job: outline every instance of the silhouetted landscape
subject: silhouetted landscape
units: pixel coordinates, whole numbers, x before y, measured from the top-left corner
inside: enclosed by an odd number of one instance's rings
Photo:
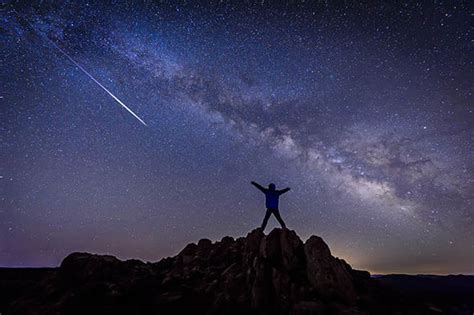
[[[0,30],[2,37],[2,102],[0,194],[0,315],[179,314],[365,315],[434,314],[474,315],[474,180],[472,74],[472,7],[468,1],[228,1],[96,1],[39,1],[5,0],[0,11]]]
[[[343,260],[332,256],[328,245],[319,236],[311,236],[304,244],[294,231],[283,229],[273,229],[267,236],[259,228],[237,239],[228,236],[214,243],[207,239],[189,244],[176,256],[163,259],[155,263],[132,260],[122,261],[112,256],[83,253],[72,253],[64,259],[59,268],[0,268],[0,314],[223,314],[471,314],[474,310],[474,281],[474,276],[386,275],[371,276],[367,271],[356,270]]]

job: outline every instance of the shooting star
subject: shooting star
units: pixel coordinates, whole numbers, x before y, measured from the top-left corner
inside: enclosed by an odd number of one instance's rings
[[[40,36],[40,38],[45,38],[52,46],[58,50],[72,62],[76,66],[90,78],[105,91],[116,101],[131,114],[144,125],[148,127],[146,123],[127,106],[96,79],[86,70],[69,55],[66,51],[61,48],[46,35]],[[24,27],[31,33],[36,35],[37,33],[35,29],[28,21],[28,20],[21,15],[15,10],[12,10],[18,18],[19,23]]]
[[[83,72],[98,85],[106,92],[116,101],[131,114],[145,126],[147,126],[147,124],[117,97],[112,93],[104,86],[97,80],[86,70],[61,48],[56,44],[49,38],[46,35],[46,39],[58,50],[65,56],[76,66]]]

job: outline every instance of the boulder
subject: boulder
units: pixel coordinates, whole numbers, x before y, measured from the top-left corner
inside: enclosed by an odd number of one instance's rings
[[[347,267],[345,262],[336,258],[331,255],[329,248],[325,242],[319,236],[311,236],[304,245],[304,250],[306,258],[306,270],[308,279],[312,286],[316,289],[319,294],[328,298],[333,298],[340,299],[345,302],[351,304],[355,303],[357,296],[354,288],[353,281],[350,271]]]
[[[121,276],[123,262],[117,259],[116,257],[108,255],[99,255],[75,252],[67,256],[62,262],[59,269],[59,275],[63,281],[73,284],[85,283],[93,281],[103,281],[112,279]]]
[[[260,255],[267,260],[274,266],[282,268],[289,272],[300,270],[304,267],[304,251],[303,244],[295,232],[287,229],[273,229],[271,233],[262,240],[260,250]]]

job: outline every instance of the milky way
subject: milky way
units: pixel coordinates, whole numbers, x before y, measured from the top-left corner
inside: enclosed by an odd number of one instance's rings
[[[109,5],[70,1],[60,5],[47,2],[35,4],[11,2],[1,14],[3,72],[2,77],[2,150],[0,228],[0,266],[55,266],[71,251],[87,251],[154,261],[176,253],[188,243],[205,237],[216,241],[226,235],[241,236],[261,224],[265,211],[261,194],[249,184],[251,180],[293,189],[281,199],[281,213],[288,226],[304,238],[316,233],[326,239],[334,253],[357,267],[373,272],[436,273],[474,273],[474,170],[471,38],[467,3],[338,5],[294,2],[289,5],[220,3],[171,4],[167,2]],[[47,41],[51,40],[136,112],[149,126],[143,126]],[[278,224],[270,219],[268,230]]]

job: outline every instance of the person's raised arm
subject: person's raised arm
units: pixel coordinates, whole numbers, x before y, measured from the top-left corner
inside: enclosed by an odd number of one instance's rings
[[[261,191],[264,192],[266,191],[264,187],[263,187],[257,183],[253,181],[250,183],[253,185]]]
[[[284,188],[286,189],[280,190],[278,191],[279,195],[283,194],[289,191],[290,190],[289,186],[288,188]]]

